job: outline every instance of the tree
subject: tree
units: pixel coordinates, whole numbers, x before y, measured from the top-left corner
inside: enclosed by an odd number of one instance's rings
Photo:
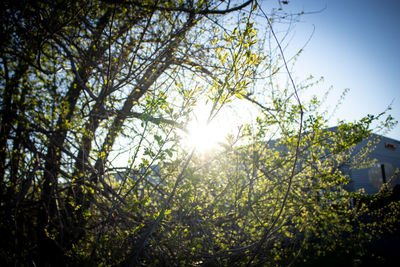
[[[86,228],[95,214],[89,215],[97,202],[95,195],[99,194],[114,204],[119,195],[105,180],[106,174],[113,168],[110,164],[110,152],[116,149],[118,138],[132,136],[130,149],[137,155],[132,157],[132,166],[146,166],[172,153],[169,143],[176,127],[184,123],[195,96],[196,76],[205,79],[200,66],[209,66],[208,71],[221,70],[213,54],[218,45],[210,40],[217,38],[217,33],[212,33],[216,28],[220,16],[251,6],[252,0],[233,7],[230,3],[202,1],[185,3],[172,1],[161,3],[157,1],[138,2],[76,1],[19,1],[18,3],[6,2],[2,12],[2,53],[2,101],[0,175],[2,207],[2,217],[7,218],[2,225],[2,232],[7,233],[12,225],[22,222],[4,242],[3,247],[13,247],[15,260],[33,257],[34,262],[46,261],[49,249],[54,250],[54,258],[62,255],[78,244],[86,234]],[[31,250],[27,250],[24,243],[36,229],[38,238],[31,241]],[[159,147],[153,152],[152,140],[158,141]],[[31,216],[36,219],[33,223],[25,219]],[[182,82],[195,84],[184,88]],[[23,219],[14,218],[13,214],[19,214]],[[233,86],[229,95],[238,90]],[[211,33],[204,33],[204,28],[210,29]],[[13,236],[20,236],[14,243]]]
[[[262,27],[284,18],[284,14],[267,16],[255,1],[244,1],[235,5],[228,1],[50,1],[6,1],[2,9],[1,69],[1,99],[0,170],[1,202],[2,263],[22,265],[31,261],[34,265],[59,264],[60,259],[66,265],[80,265],[201,264],[225,264],[239,260],[249,265],[258,262],[278,262],[289,242],[302,240],[299,235],[311,234],[303,229],[316,222],[300,216],[318,207],[321,216],[328,216],[326,207],[342,198],[344,204],[350,197],[339,187],[345,178],[340,173],[339,164],[348,159],[346,149],[367,135],[369,126],[376,118],[368,117],[355,125],[345,125],[337,134],[322,131],[326,122],[315,113],[316,100],[307,109],[300,103],[293,79],[294,92],[288,89],[275,90],[274,76],[281,70],[288,68],[281,46],[265,51],[269,41],[277,40],[275,33]],[[197,159],[194,151],[188,152],[182,149],[180,141],[194,106],[204,100],[210,103],[209,121],[213,119],[220,110],[232,101],[247,101],[260,110],[256,129],[246,125],[240,138],[233,138],[225,151],[206,164]],[[269,148],[274,131],[280,138],[281,151]],[[114,158],[125,159],[123,171],[117,168]],[[161,168],[155,180],[148,179],[158,164]],[[343,135],[352,126],[356,129],[344,140]],[[262,26],[256,26],[259,15],[264,17]],[[314,151],[310,147],[324,147]],[[308,196],[302,200],[300,192]]]

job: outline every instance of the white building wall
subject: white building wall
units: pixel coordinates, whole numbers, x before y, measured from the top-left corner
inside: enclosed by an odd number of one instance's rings
[[[348,170],[351,180],[351,182],[348,187],[351,191],[362,189],[364,190],[366,194],[374,194],[378,192],[386,178],[386,182],[390,182],[389,186],[393,188],[396,184],[400,185],[400,179],[397,175],[391,182],[390,179],[395,173],[396,169],[400,169],[400,141],[376,135],[374,135],[370,138],[379,138],[375,148],[368,156],[372,159],[376,159],[376,164],[369,168]],[[363,141],[357,145],[355,151],[358,151],[366,145],[367,141]]]

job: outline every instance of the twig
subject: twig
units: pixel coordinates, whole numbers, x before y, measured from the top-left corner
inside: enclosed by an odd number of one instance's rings
[[[271,22],[269,18],[259,4],[260,10],[266,19],[274,39],[276,42],[284,64],[287,73],[294,91],[295,98],[298,103],[300,111],[300,123],[299,127],[297,140],[296,151],[293,165],[290,177],[289,178],[288,186],[280,209],[278,214],[273,221],[270,227],[265,229],[262,237],[258,244],[257,248],[256,248],[255,252],[248,262],[246,266],[250,266],[252,262],[261,249],[262,246],[268,237],[270,232],[275,225],[282,214],[289,195],[290,189],[291,191],[292,181],[294,176],[298,158],[300,142],[302,133],[303,113],[303,108],[299,97],[297,91],[297,89],[291,74],[286,61],[283,50],[277,37],[272,26]],[[255,2],[258,4],[258,1]]]

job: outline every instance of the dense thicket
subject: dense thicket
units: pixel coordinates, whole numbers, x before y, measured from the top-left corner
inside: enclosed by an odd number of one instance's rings
[[[337,131],[325,131],[326,119],[317,112],[318,102],[315,98],[305,105],[300,102],[295,88],[282,88],[273,78],[287,67],[281,50],[274,43],[269,26],[288,17],[282,10],[275,10],[269,17],[257,7],[256,1],[233,2],[229,1],[41,1],[4,1],[1,10],[0,72],[1,112],[0,147],[0,264],[17,266],[80,265],[166,265],[289,264],[308,258],[301,253],[312,248],[322,253],[345,238],[347,232],[358,241],[369,239],[361,225],[354,226],[354,218],[366,212],[363,208],[356,210],[349,205],[353,195],[342,189],[348,178],[342,173],[343,166],[366,164],[365,151],[351,154],[352,146],[369,135],[371,123],[380,117],[369,116],[352,124],[341,123]],[[205,157],[185,150],[181,140],[194,107],[206,102],[210,105],[210,121],[229,103],[240,112],[241,103],[250,103],[260,112],[256,121],[241,128],[238,136],[231,136],[223,148]],[[398,205],[396,201],[384,217],[391,219]],[[299,90],[309,87],[308,83],[298,85]],[[385,126],[393,125],[390,116]]]

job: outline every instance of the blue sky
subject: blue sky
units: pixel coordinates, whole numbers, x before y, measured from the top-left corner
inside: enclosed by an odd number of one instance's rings
[[[322,85],[318,85],[314,90],[323,90],[333,86],[332,105],[336,102],[337,98],[346,87],[350,89],[342,105],[331,122],[333,126],[338,118],[350,121],[359,119],[368,114],[378,114],[383,111],[393,102],[391,114],[400,121],[400,1],[396,0],[293,0],[282,7],[286,10],[294,12],[324,10],[314,14],[304,15],[295,26],[289,47],[285,52],[287,58],[303,45],[315,28],[314,35],[295,65],[293,75],[301,79],[311,74],[316,77],[324,76],[325,81]],[[396,126],[395,129],[384,135],[396,139],[400,140],[400,126]],[[263,1],[263,6],[277,5],[278,0]]]

